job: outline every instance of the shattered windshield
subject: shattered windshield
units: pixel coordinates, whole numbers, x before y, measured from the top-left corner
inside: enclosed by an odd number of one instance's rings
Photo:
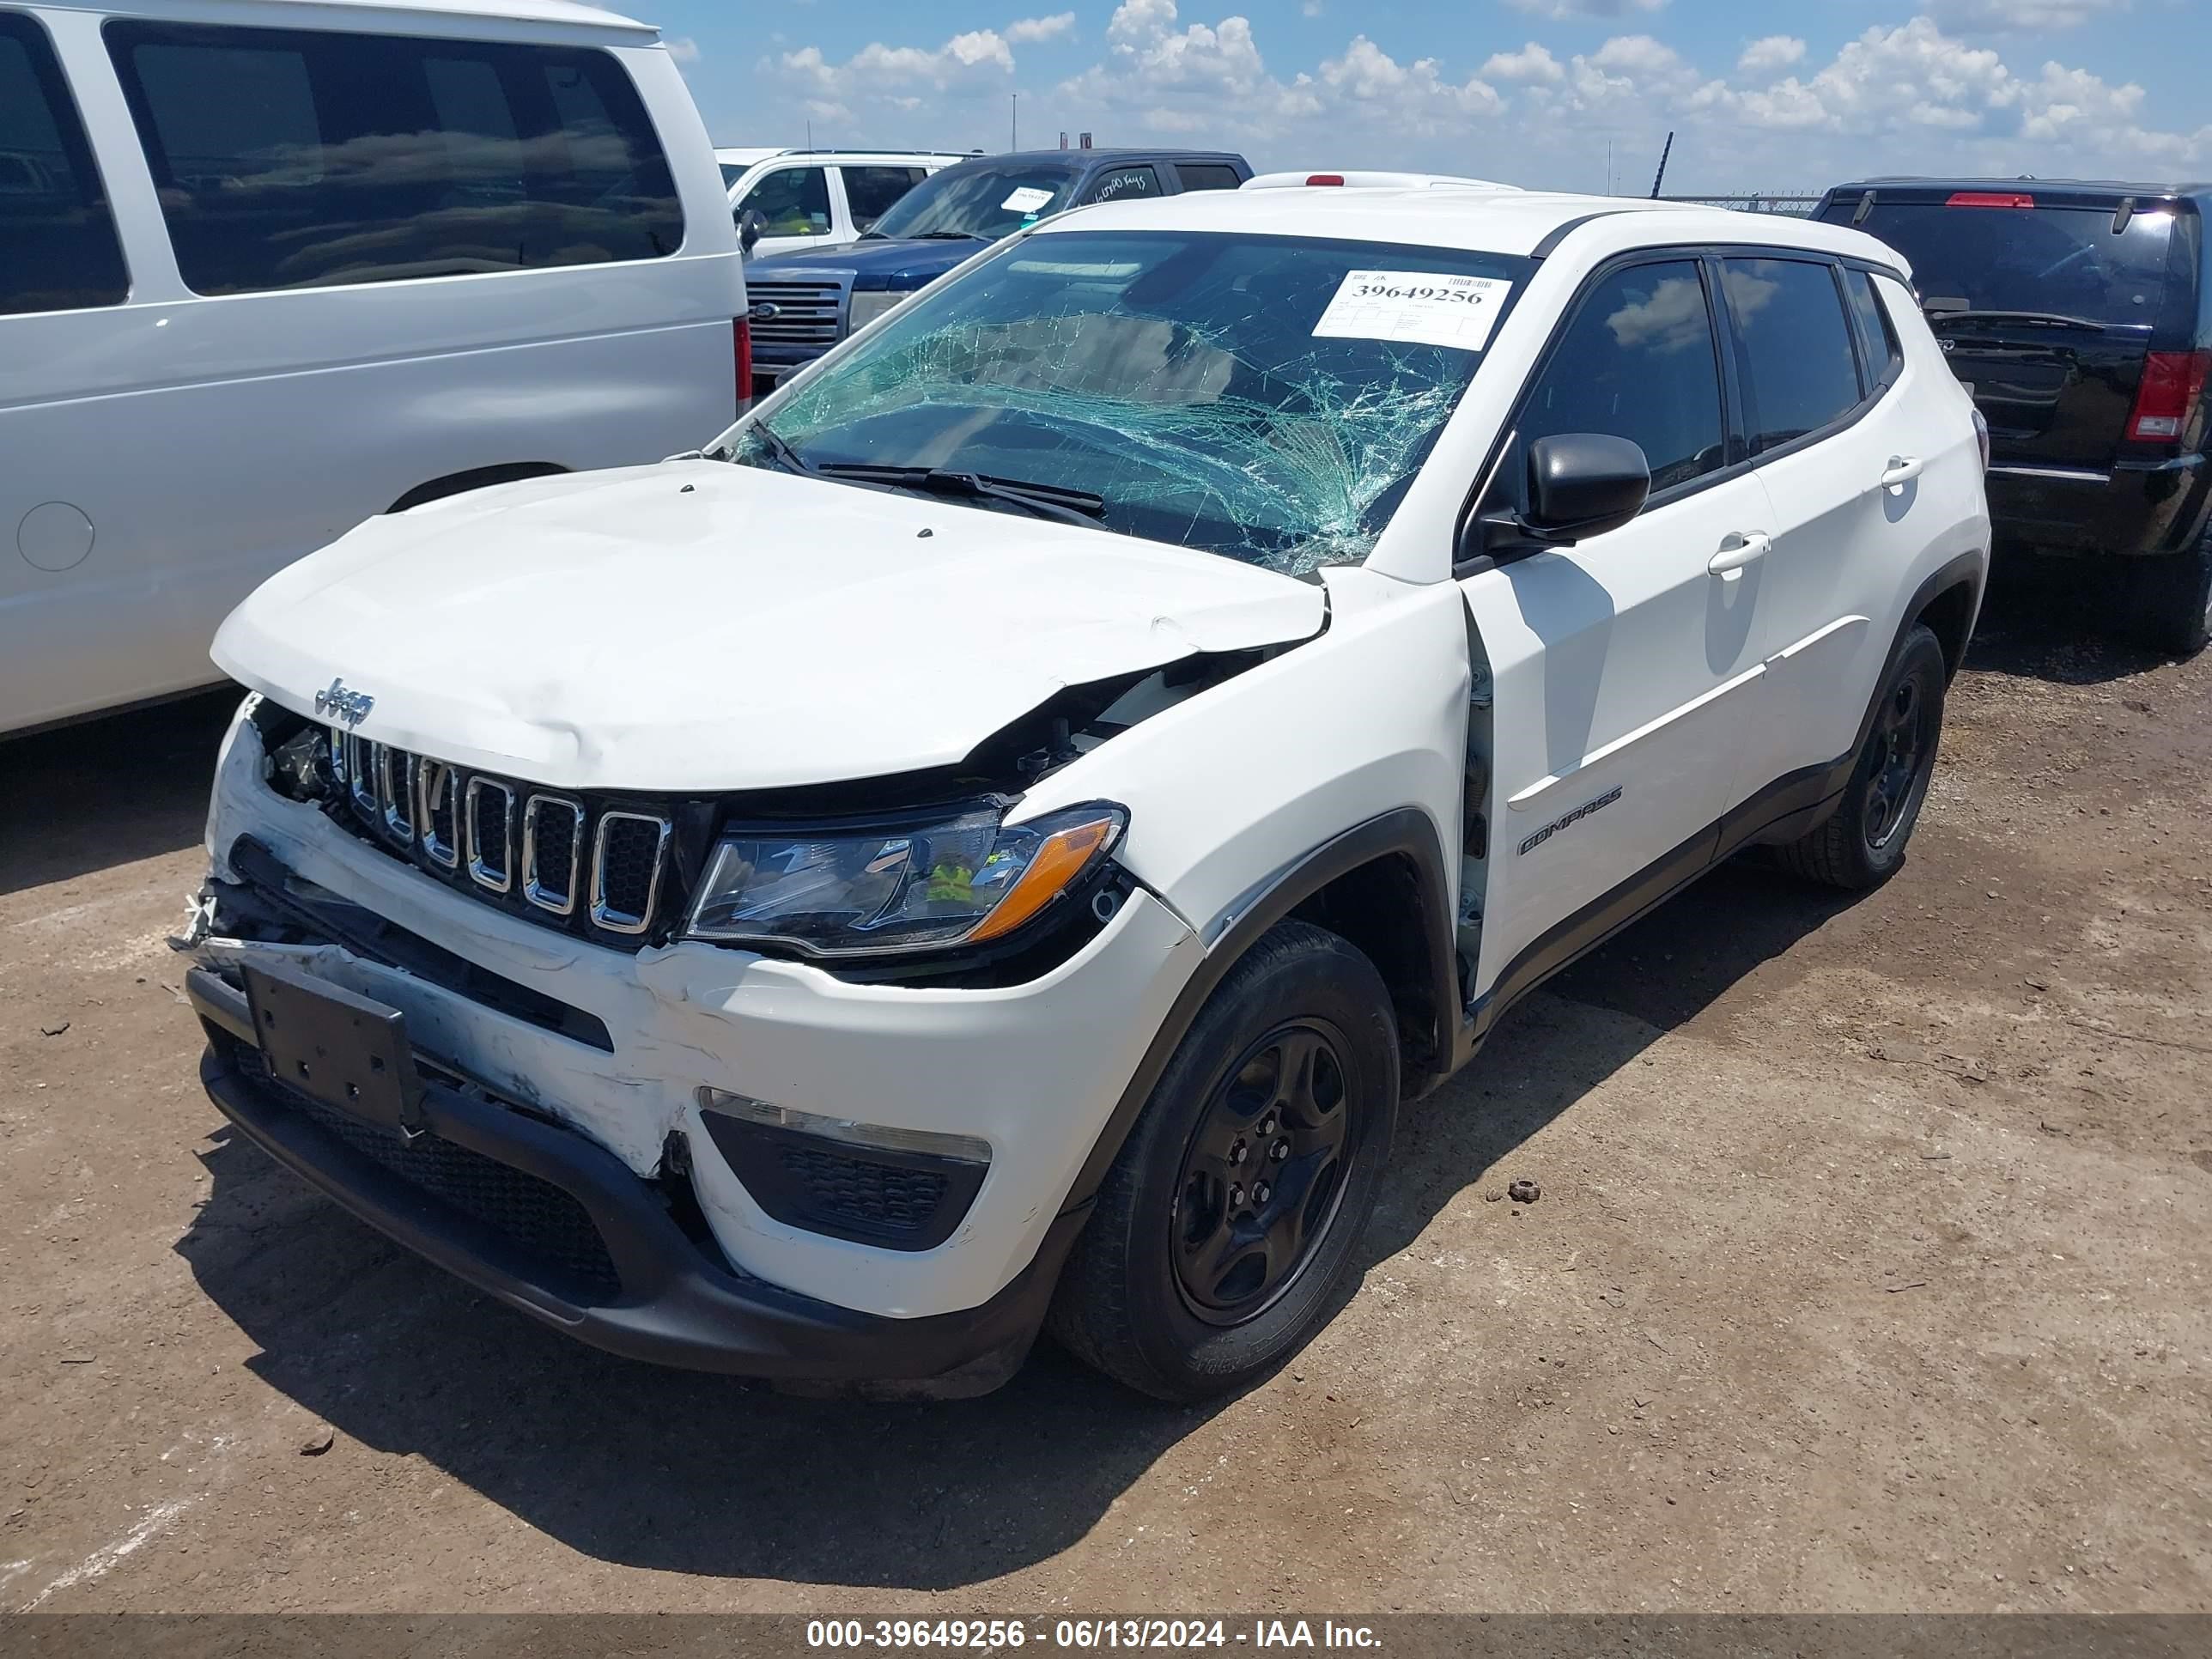
[[[908,468],[962,474],[1095,498],[1097,521],[1113,531],[1218,553],[1293,575],[1365,557],[1474,374],[1498,314],[1534,265],[1526,258],[1357,242],[1189,233],[1072,231],[1028,238],[918,299],[838,361],[824,365],[766,411],[772,436],[743,428],[732,459],[760,466]]]
[[[939,172],[906,192],[873,223],[869,238],[970,237],[994,240],[1065,208],[1078,175],[1072,167],[1054,163],[958,166]]]

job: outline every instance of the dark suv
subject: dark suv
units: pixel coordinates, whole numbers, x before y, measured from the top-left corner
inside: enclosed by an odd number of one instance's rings
[[[753,259],[746,269],[756,393],[759,394],[912,293],[1001,237],[1075,206],[1213,189],[1235,190],[1252,175],[1243,156],[1224,152],[1117,149],[1038,151],[975,158],[943,169],[902,195],[856,243],[840,247],[798,251]]]
[[[2127,556],[2105,571],[2136,632],[2157,646],[2187,654],[2204,647],[2212,616],[2212,465],[2207,465],[2207,375],[2212,366],[2212,283],[2207,280],[2204,227],[2212,185],[1899,178],[1863,180],[1830,189],[1814,216],[1869,231],[1906,256],[1923,309],[1958,377],[1966,384],[1991,428],[1988,501],[2000,541],[2045,553]]]

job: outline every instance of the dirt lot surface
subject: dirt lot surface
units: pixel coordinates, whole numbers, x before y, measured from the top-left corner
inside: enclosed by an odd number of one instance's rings
[[[1522,1005],[1474,1069],[1410,1112],[1356,1297],[1299,1361],[1242,1399],[1188,1412],[1137,1401],[1047,1349],[1000,1395],[947,1407],[804,1401],[602,1358],[500,1309],[368,1231],[229,1134],[194,1080],[199,1041],[164,939],[201,872],[198,819],[223,702],[203,700],[0,749],[0,1607],[64,1609],[700,1609],[878,1613],[1563,1609],[2212,1609],[2212,656],[2182,666],[2068,642],[2048,605],[2014,603],[1988,622],[1952,702],[1942,765],[1906,870],[1879,894],[1846,905],[1751,867],[1724,870]],[[1520,1176],[1541,1182],[1533,1206],[1502,1197]]]

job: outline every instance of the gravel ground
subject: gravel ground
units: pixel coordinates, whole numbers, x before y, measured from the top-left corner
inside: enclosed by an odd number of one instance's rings
[[[2212,890],[2206,868],[2212,656],[2180,666],[2067,641],[2052,607],[2015,600],[1989,621],[1953,696],[1942,764],[1906,870],[1877,895],[1848,904],[1747,866],[1722,871],[1521,1006],[1472,1070],[1410,1112],[1356,1296],[1297,1363],[1239,1400],[1178,1412],[1132,1399],[1047,1349],[1000,1395],[947,1407],[805,1401],[619,1362],[564,1342],[386,1244],[230,1135],[194,1080],[198,1038],[164,940],[202,870],[198,821],[225,699],[204,699],[0,747],[0,1220],[8,1243],[0,1380],[0,1606],[64,1610],[743,1610],[904,1613],[1325,1610],[2212,1610]]]

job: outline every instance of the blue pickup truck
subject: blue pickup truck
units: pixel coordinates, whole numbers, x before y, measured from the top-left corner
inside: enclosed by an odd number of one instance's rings
[[[859,241],[846,246],[794,252],[753,259],[746,264],[755,392],[763,396],[782,377],[826,351],[844,337],[997,239],[1072,206],[1212,189],[1237,189],[1252,174],[1243,156],[1225,152],[1118,149],[1039,151],[971,159],[936,173],[896,201]]]

